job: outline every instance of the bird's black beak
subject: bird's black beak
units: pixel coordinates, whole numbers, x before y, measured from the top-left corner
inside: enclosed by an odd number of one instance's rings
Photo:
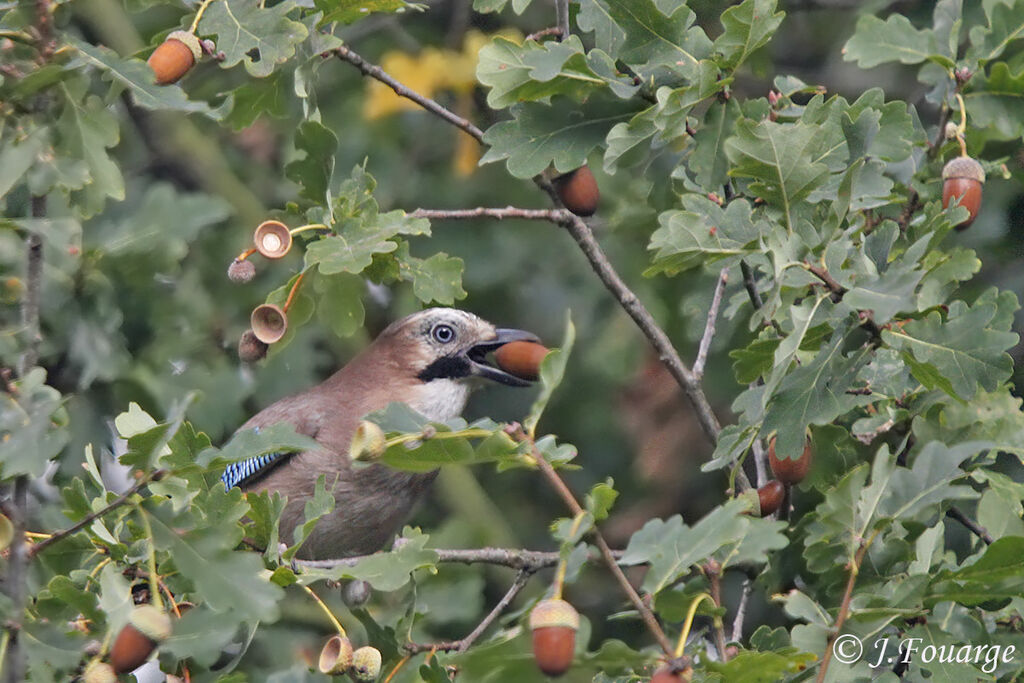
[[[490,364],[487,360],[487,355],[493,352],[505,344],[515,341],[525,341],[539,343],[540,339],[532,333],[518,329],[498,328],[494,338],[477,344],[467,350],[465,356],[469,360],[471,375],[486,378],[510,386],[522,387],[529,386],[531,382],[508,373]]]

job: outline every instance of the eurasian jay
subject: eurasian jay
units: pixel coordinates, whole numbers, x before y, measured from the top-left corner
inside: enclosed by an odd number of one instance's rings
[[[446,421],[460,415],[476,377],[512,386],[525,386],[530,383],[490,365],[484,356],[508,342],[522,340],[537,341],[536,335],[516,329],[499,329],[473,314],[449,308],[433,308],[409,315],[391,324],[361,353],[317,387],[273,403],[246,422],[239,431],[284,422],[323,445],[321,449],[294,453],[263,455],[230,464],[221,478],[227,489],[238,485],[245,491],[270,491],[288,497],[280,523],[281,538],[291,540],[296,526],[304,522],[304,504],[313,494],[318,477],[324,475],[335,500],[335,509],[319,521],[297,555],[304,559],[327,559],[374,552],[384,545],[405,521],[412,508],[436,476],[437,472],[418,474],[396,470],[379,463],[365,468],[351,468],[349,450],[354,430],[365,415],[395,402],[403,402],[433,421]]]

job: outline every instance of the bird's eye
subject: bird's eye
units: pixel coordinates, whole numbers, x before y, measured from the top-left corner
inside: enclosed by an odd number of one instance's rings
[[[455,332],[451,326],[444,324],[437,324],[432,330],[432,337],[438,342],[444,344],[450,343],[455,337]]]

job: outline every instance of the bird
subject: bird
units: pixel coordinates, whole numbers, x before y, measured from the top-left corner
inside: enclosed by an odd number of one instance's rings
[[[288,453],[268,453],[228,464],[221,479],[227,491],[236,486],[246,492],[278,493],[288,498],[279,525],[281,539],[292,539],[295,528],[304,523],[304,503],[313,496],[318,479],[322,474],[336,502],[333,511],[321,517],[295,556],[302,560],[332,559],[372,553],[380,549],[404,523],[415,504],[428,489],[438,472],[416,473],[400,471],[379,463],[353,469],[348,452],[354,432],[365,415],[402,401],[432,421],[445,422],[461,415],[471,389],[487,380],[514,387],[528,386],[530,382],[491,365],[485,357],[509,341],[539,341],[535,335],[524,330],[499,328],[472,313],[452,308],[429,308],[404,317],[387,326],[369,346],[322,383],[306,391],[278,400],[249,419],[237,432],[285,423],[319,443],[319,449]]]

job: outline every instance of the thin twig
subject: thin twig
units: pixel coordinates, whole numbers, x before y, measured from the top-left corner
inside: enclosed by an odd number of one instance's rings
[[[601,553],[609,569],[639,614],[645,625],[665,654],[672,657],[673,647],[654,615],[624,574],[610,548],[598,529],[594,527],[591,532],[595,544]],[[531,443],[533,457],[537,464],[538,468],[563,500],[574,516],[578,515],[584,510],[564,481],[538,449]],[[524,438],[525,434],[520,434],[519,438]]]
[[[9,683],[20,683],[25,680],[25,659],[20,640],[20,633],[26,602],[28,553],[26,549],[25,530],[27,519],[27,496],[30,479],[23,475],[16,478],[13,484],[13,496],[11,510],[11,519],[14,529],[11,546],[7,576],[7,594],[10,600],[10,612],[12,616],[6,625],[6,631],[9,635],[5,661],[3,662],[4,680]]]
[[[750,578],[746,578],[743,582],[741,596],[733,622],[732,627],[731,641],[739,643],[742,639],[743,629],[746,611],[749,599],[752,592],[752,582]]]
[[[26,239],[26,285],[25,294],[21,307],[21,318],[28,339],[26,347],[20,359],[19,375],[23,376],[38,362],[38,351],[41,340],[40,325],[40,303],[42,283],[42,240],[37,232],[31,230]],[[31,200],[32,217],[36,219],[44,218],[46,214],[46,196],[33,196]]]
[[[570,30],[569,21],[569,4],[568,0],[555,0],[557,25],[560,31],[560,40],[565,40],[569,35]]]
[[[859,574],[859,570],[867,551],[877,532],[867,540],[862,542],[849,567],[849,576],[835,624],[830,635],[827,640],[817,678],[815,683],[823,683],[833,654],[833,644],[841,632],[849,613],[853,590]]]
[[[392,89],[397,95],[407,98],[465,132],[477,140],[482,142],[483,132],[469,121],[447,109],[432,99],[418,93],[406,86],[379,67],[368,62],[345,45],[331,51],[339,58],[350,63],[360,70],[363,74],[371,77],[383,83]]]
[[[480,218],[485,217],[500,220],[508,218],[516,218],[528,220],[543,220],[561,224],[567,218],[567,214],[564,210],[556,209],[528,209],[509,206],[502,208],[479,207],[471,209],[451,210],[429,209],[416,209],[408,215],[414,218],[424,218],[440,220],[450,220]]]
[[[709,579],[710,585],[710,594],[717,608],[723,607],[721,592],[721,567],[717,561],[711,559],[704,567],[705,572]],[[729,658],[726,645],[723,619],[717,613],[713,618],[713,622],[716,646],[719,652],[720,661],[727,662]]]
[[[434,643],[407,643],[404,647],[405,651],[411,654],[430,651],[455,651],[461,653],[469,649],[472,645],[503,612],[526,585],[533,573],[531,570],[524,569],[519,571],[513,583],[505,594],[497,604],[469,634],[460,640]]]
[[[712,302],[708,312],[705,328],[699,345],[698,352],[693,368],[693,374],[698,380],[702,378],[710,345],[715,333],[715,326],[725,287],[728,281],[728,268],[723,268],[720,272],[714,292]]]
[[[561,39],[562,31],[559,27],[555,26],[539,30],[526,36],[525,41],[535,41],[539,42],[541,38],[548,36],[554,36]]]
[[[757,289],[757,285],[752,270],[745,260],[741,260],[740,265],[745,289],[754,308],[758,310],[763,307],[763,301],[761,296]]]
[[[490,564],[533,572],[557,565],[561,554],[557,552],[547,552],[515,549],[495,548],[487,548],[474,549],[433,549],[440,563]],[[295,560],[296,564],[301,567],[328,569],[339,567],[352,566],[373,555],[325,560]],[[615,558],[621,557],[621,551],[612,551]]]
[[[957,521],[983,541],[987,545],[991,545],[994,541],[993,537],[988,533],[986,529],[967,516],[958,507],[952,507],[947,510],[946,515],[951,518]]]
[[[160,480],[167,474],[167,470],[159,469],[142,478],[134,485],[105,507],[88,515],[77,523],[68,528],[58,532],[32,546],[28,553],[29,558],[34,557],[47,548],[57,542],[75,533],[111,511],[127,503],[132,496],[150,483]]]
[[[763,486],[768,482],[767,467],[767,459],[765,450],[761,439],[755,439],[752,444],[751,448],[754,459],[757,485],[759,487]]]

